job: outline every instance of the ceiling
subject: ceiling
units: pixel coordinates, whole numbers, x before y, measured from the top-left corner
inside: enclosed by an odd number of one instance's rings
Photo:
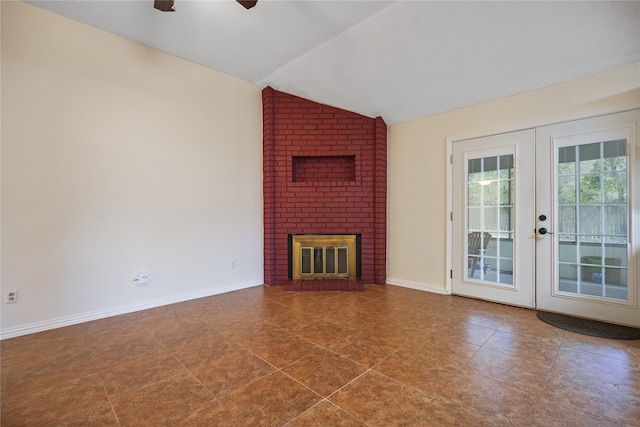
[[[560,1],[408,1],[332,0],[310,1],[260,0],[254,8],[247,10],[233,0],[176,0],[173,14],[153,9],[153,0],[83,0],[51,1],[27,1],[39,7],[254,83],[261,88],[270,86],[278,90],[373,117],[380,116],[391,125],[601,72],[640,61],[640,2]]]

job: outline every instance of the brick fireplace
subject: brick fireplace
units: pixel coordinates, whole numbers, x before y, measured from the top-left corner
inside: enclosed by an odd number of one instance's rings
[[[263,92],[264,255],[264,280],[267,285],[283,284],[291,279],[291,272],[289,255],[291,235],[357,235],[359,244],[358,272],[363,283],[384,284],[386,279],[386,199],[387,177],[387,127],[381,117],[371,118],[280,92],[268,87]]]

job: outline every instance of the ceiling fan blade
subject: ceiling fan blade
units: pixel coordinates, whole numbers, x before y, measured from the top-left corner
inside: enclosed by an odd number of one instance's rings
[[[247,9],[249,9],[255,6],[257,2],[257,0],[235,0],[239,3],[244,7]]]
[[[154,8],[164,12],[173,12],[176,10],[173,8],[174,4],[174,0],[154,0]]]

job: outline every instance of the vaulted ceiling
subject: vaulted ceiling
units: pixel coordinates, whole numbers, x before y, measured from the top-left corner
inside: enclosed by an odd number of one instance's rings
[[[251,82],[372,117],[381,116],[390,125],[582,77],[640,61],[640,1],[598,1],[405,1],[331,0],[311,1],[259,0],[254,8],[246,10],[234,0],[175,0],[175,12],[161,12],[153,8],[153,0],[75,0],[60,1],[28,1],[39,7]]]

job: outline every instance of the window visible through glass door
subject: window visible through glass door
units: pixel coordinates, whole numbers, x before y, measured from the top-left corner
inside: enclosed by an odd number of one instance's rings
[[[470,159],[467,163],[467,216],[468,220],[467,229],[467,254],[469,266],[467,274],[468,279],[475,279],[505,285],[513,285],[513,239],[514,229],[513,225],[514,179],[513,154]]]
[[[613,140],[588,144],[562,147],[558,148],[557,175],[559,265],[559,292],[626,300],[628,296],[627,286],[628,230],[628,183],[627,140]]]

